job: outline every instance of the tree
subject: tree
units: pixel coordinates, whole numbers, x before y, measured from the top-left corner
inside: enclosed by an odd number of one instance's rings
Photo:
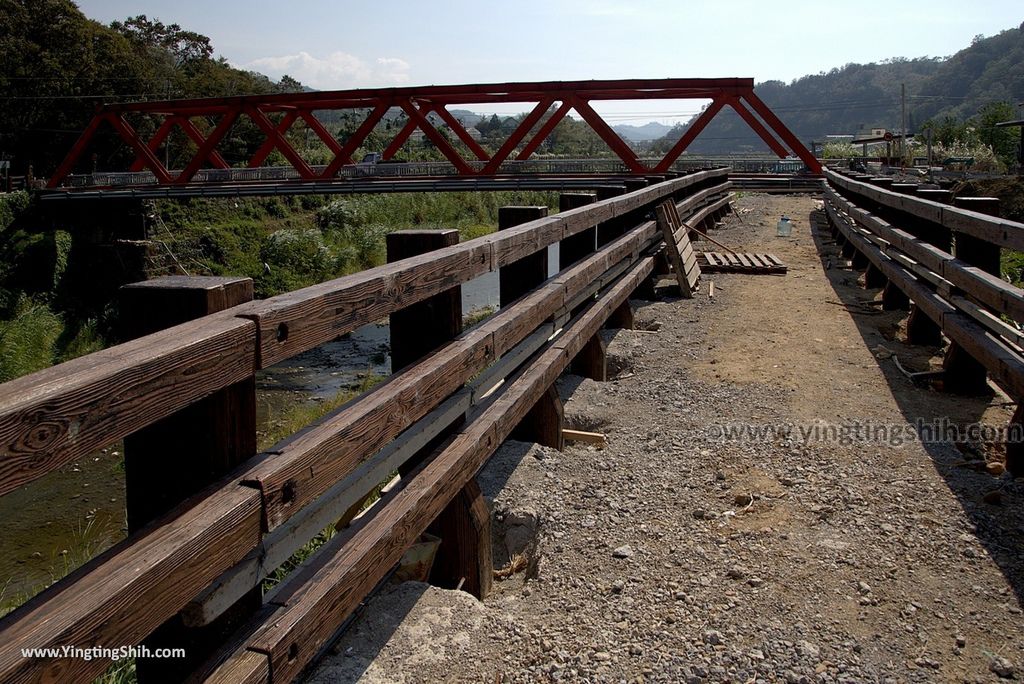
[[[151,21],[144,15],[127,18],[124,22],[112,21],[110,28],[120,33],[137,45],[173,56],[176,66],[182,66],[194,62],[210,59],[214,53],[209,38],[198,33],[184,30],[177,24],[166,25],[158,21]]]
[[[997,157],[1009,167],[1016,163],[1020,137],[1020,127],[997,127],[996,123],[1017,119],[1015,109],[1010,102],[1002,101],[990,103],[982,107],[976,118],[976,129],[978,139],[984,144],[990,146]]]

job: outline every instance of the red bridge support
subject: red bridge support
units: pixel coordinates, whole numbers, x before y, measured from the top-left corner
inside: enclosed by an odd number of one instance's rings
[[[160,185],[188,185],[203,166],[223,169],[229,167],[218,148],[241,117],[248,117],[267,138],[246,163],[249,168],[260,166],[277,149],[301,179],[315,182],[334,178],[391,109],[403,111],[408,121],[384,149],[384,159],[392,158],[417,129],[422,132],[463,176],[495,176],[507,159],[528,160],[570,110],[574,110],[608,146],[631,174],[665,173],[720,110],[727,105],[733,108],[779,157],[796,154],[814,174],[822,171],[817,160],[755,94],[753,79],[729,78],[725,79],[664,79],[523,83],[372,89],[261,95],[240,97],[109,104],[101,106],[47,186],[58,188],[73,171],[102,125],[107,123],[136,154],[131,171],[151,170]],[[653,167],[648,167],[593,108],[594,101],[647,99],[711,99],[711,104],[694,120],[677,143]],[[478,144],[448,108],[496,103],[537,103],[493,155]],[[286,139],[287,132],[300,120],[329,148],[334,158],[322,169],[313,169]],[[196,146],[192,158],[179,173],[165,167],[157,153],[175,127],[180,128]],[[365,120],[344,143],[334,139],[315,114],[327,110],[353,110],[364,114]],[[438,125],[440,121],[475,159],[467,160]],[[137,123],[149,118],[154,134],[146,141],[137,131]]]

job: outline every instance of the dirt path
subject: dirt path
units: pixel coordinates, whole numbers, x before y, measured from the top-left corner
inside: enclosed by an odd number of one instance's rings
[[[519,550],[535,560],[529,571],[502,582],[483,605],[466,595],[409,583],[376,598],[311,681],[659,681],[668,682],[995,681],[999,674],[1024,678],[1021,595],[1022,492],[1018,485],[986,473],[981,455],[999,456],[989,445],[906,442],[909,421],[946,415],[957,424],[984,421],[1001,427],[1009,416],[1004,397],[965,400],[911,385],[888,355],[918,370],[935,363],[934,350],[900,344],[900,316],[867,304],[879,294],[857,287],[857,272],[846,269],[827,233],[813,229],[814,198],[746,195],[715,238],[752,251],[772,251],[792,266],[787,276],[706,275],[697,299],[638,303],[637,320],[658,332],[617,331],[609,347],[620,377],[601,384],[569,377],[561,382],[570,424],[608,433],[607,449],[573,445],[561,453],[511,442],[502,449],[480,479],[495,505],[498,565]],[[796,220],[792,239],[774,238],[774,223],[784,212]],[[878,431],[875,439],[851,438],[854,423]],[[818,424],[824,438],[802,439],[799,432]],[[707,297],[707,280],[716,284],[715,299]]]

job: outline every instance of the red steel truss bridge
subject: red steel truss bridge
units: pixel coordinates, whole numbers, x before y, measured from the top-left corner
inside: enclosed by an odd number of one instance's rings
[[[48,183],[49,196],[177,196],[239,194],[279,194],[484,189],[567,189],[597,177],[663,174],[682,168],[680,156],[723,107],[731,106],[779,158],[795,156],[814,174],[821,174],[820,163],[754,92],[753,78],[663,79],[488,84],[348,90],[111,104],[102,105]],[[591,106],[594,101],[702,99],[712,101],[661,159],[642,159]],[[533,154],[571,110],[587,123],[614,154],[616,158],[587,160],[530,160]],[[519,102],[533,107],[495,152],[484,149],[448,108]],[[135,155],[130,168],[120,171],[77,175],[72,172],[85,160],[97,136],[108,126]],[[243,166],[229,166],[221,150],[232,128],[246,116],[266,138]],[[381,164],[357,163],[353,155],[394,109],[403,112],[407,121],[383,150]],[[334,157],[325,165],[311,165],[285,137],[299,120],[324,143]],[[388,163],[419,130],[448,161],[437,163]],[[174,130],[179,128],[194,144],[189,162],[180,170],[169,169],[161,159],[161,150]],[[316,115],[321,112],[345,110],[366,116],[356,130],[345,141],[338,141]],[[275,150],[287,163],[286,167],[265,165]],[[437,124],[441,122],[462,145],[462,154]],[[138,130],[155,130],[147,141]]]

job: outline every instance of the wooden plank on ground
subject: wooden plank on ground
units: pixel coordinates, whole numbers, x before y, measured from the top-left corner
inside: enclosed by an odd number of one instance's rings
[[[562,433],[566,441],[575,441],[602,446],[606,446],[607,442],[606,434],[568,429],[563,429]]]

